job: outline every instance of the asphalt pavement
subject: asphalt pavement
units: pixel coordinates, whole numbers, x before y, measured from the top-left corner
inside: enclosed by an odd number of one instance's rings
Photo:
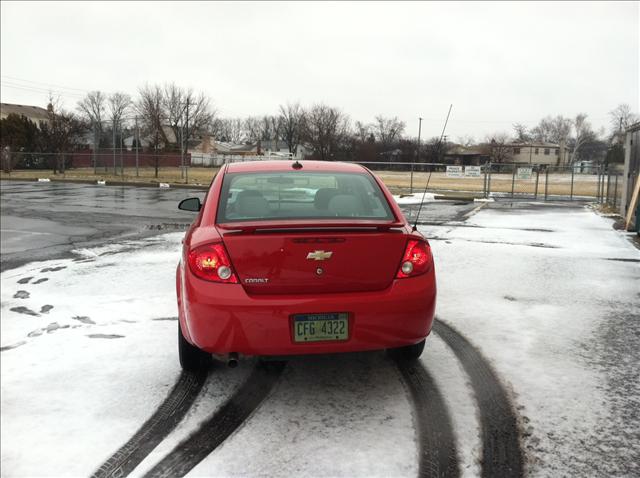
[[[206,191],[199,190],[122,186],[105,186],[75,183],[0,181],[1,233],[2,239],[0,243],[1,271],[17,267],[28,262],[68,257],[73,249],[99,246],[125,238],[136,239],[163,233],[186,230],[195,214],[178,210],[177,205],[183,199],[196,196],[203,200]],[[440,224],[460,219],[475,208],[478,204],[456,201],[437,201],[425,203],[420,214],[420,223],[435,223]],[[418,206],[403,206],[405,213],[409,219],[414,221]]]

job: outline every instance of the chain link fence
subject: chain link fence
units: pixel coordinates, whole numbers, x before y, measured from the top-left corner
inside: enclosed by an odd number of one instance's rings
[[[454,165],[441,162],[419,162],[386,161],[382,162],[356,162],[375,172],[394,193],[407,194],[424,191],[446,196],[497,197],[530,200],[590,200],[616,207],[620,204],[622,192],[622,173],[616,168],[555,165],[487,162],[482,164]],[[178,153],[160,153],[116,150],[93,152],[79,151],[67,153],[40,153],[12,152],[9,156],[3,151],[3,169],[5,173],[13,171],[19,174],[30,168],[32,174],[42,174],[54,167],[64,175],[89,179],[111,177],[121,180],[142,180],[191,184],[208,184],[219,168],[229,163],[284,158],[250,155],[182,155]]]
[[[612,203],[620,201],[622,174],[616,170],[600,167],[536,165],[513,163],[486,163],[479,165],[453,165],[442,163],[399,163],[392,165],[385,163],[365,163],[359,163],[376,172],[383,180],[387,186],[399,193],[412,193],[425,190],[434,193],[463,193],[479,197],[499,197],[535,200],[591,200]]]

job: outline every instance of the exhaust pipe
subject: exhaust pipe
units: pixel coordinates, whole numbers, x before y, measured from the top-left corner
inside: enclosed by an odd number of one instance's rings
[[[229,368],[236,368],[238,365],[238,353],[234,352],[233,352],[231,353],[230,353],[227,360],[227,364]]]

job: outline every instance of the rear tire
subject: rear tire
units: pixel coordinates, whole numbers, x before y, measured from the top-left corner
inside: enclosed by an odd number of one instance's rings
[[[209,368],[212,360],[211,354],[209,354],[189,343],[184,337],[181,330],[180,323],[178,323],[178,347],[180,364],[183,370],[188,371],[196,371]]]
[[[412,345],[397,348],[389,349],[388,350],[389,355],[393,358],[402,360],[413,361],[418,360],[422,353],[425,347],[425,343],[426,339],[423,339],[422,341]]]

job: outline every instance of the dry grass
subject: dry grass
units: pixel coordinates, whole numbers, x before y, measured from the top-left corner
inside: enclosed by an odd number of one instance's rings
[[[0,172],[0,178],[25,179],[47,178],[54,179],[95,181],[100,180],[136,183],[160,183],[202,185],[208,185],[217,172],[218,168],[190,167],[187,172],[188,178],[182,177],[179,168],[160,168],[157,179],[153,168],[140,168],[137,176],[134,168],[125,168],[124,175],[114,174],[112,169],[99,171],[95,175],[93,168],[78,168],[69,170],[64,174],[55,175],[49,170],[16,170],[11,173]],[[448,178],[444,172],[434,172],[429,182],[429,191],[452,191],[482,193],[484,189],[484,178]],[[393,192],[408,192],[411,182],[410,172],[397,172],[379,171],[378,175]],[[574,175],[573,196],[597,196],[597,175]],[[571,191],[571,174],[549,174],[548,195],[569,195]],[[512,174],[492,174],[490,187],[492,192],[510,193],[512,189]],[[531,180],[515,180],[514,193],[534,194],[536,187],[535,175]],[[420,172],[413,174],[413,190],[422,190],[427,182],[428,173]],[[540,175],[537,190],[538,196],[545,196],[545,175]]]
[[[433,172],[429,181],[429,191],[460,191],[480,193],[484,191],[484,177],[476,178],[448,178],[444,172]],[[515,194],[521,193],[534,194],[536,190],[536,183],[535,176],[529,180],[517,180],[513,181],[512,174],[492,174],[491,179],[490,190],[493,192],[510,193],[513,189]],[[597,175],[574,175],[573,195],[582,196],[597,196]],[[571,174],[550,174],[547,189],[547,195],[571,195]],[[411,176],[409,172],[377,172],[379,176],[390,189],[405,189],[409,187],[411,182]],[[428,178],[428,173],[419,172],[413,174],[413,184],[414,190],[422,190],[426,185]],[[538,195],[545,195],[545,175],[540,175],[537,187]]]

